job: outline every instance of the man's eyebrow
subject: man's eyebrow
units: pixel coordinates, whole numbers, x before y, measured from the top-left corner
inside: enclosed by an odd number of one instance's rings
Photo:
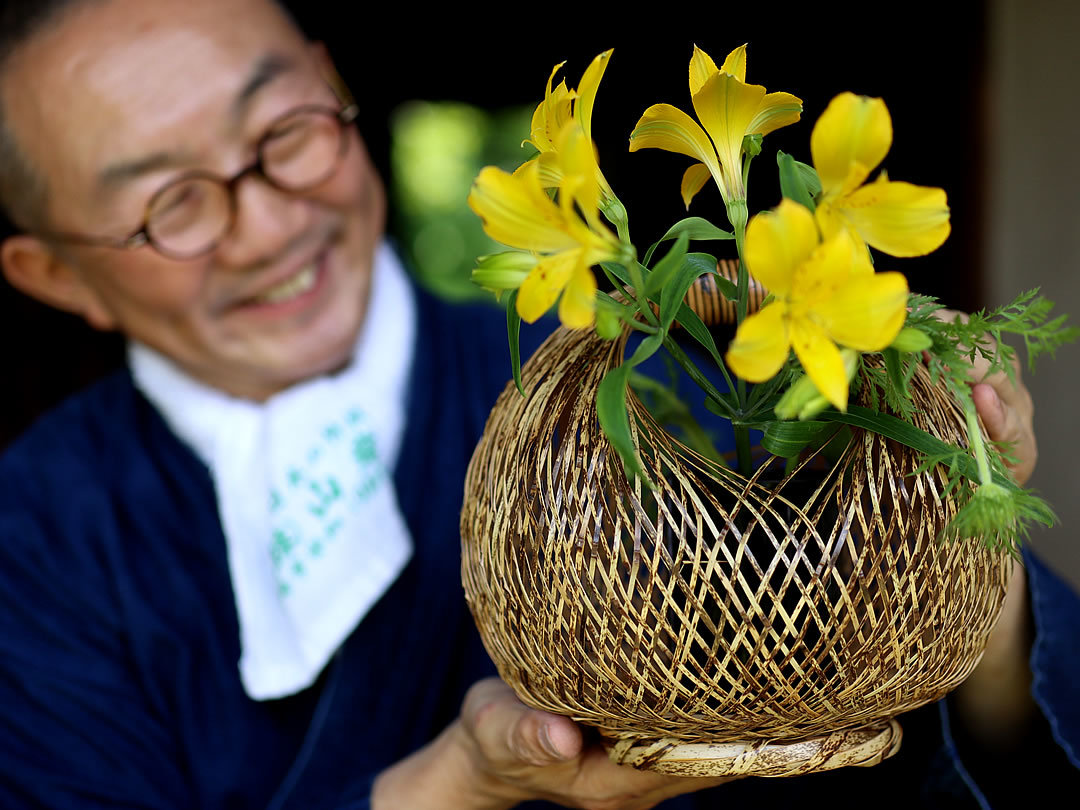
[[[236,121],[242,119],[251,102],[260,90],[280,75],[294,69],[296,65],[293,60],[284,55],[276,53],[265,54],[257,63],[248,79],[234,100],[231,109],[231,114]]]
[[[238,121],[243,118],[252,101],[261,89],[280,75],[295,68],[295,62],[280,54],[271,53],[264,56],[257,62],[248,79],[234,98],[230,108],[230,114],[233,119]],[[187,159],[184,155],[165,152],[156,152],[148,156],[128,161],[124,161],[109,165],[100,173],[99,182],[102,187],[114,187],[144,174],[184,165]]]
[[[178,156],[168,154],[163,152],[159,152],[139,159],[110,164],[99,174],[99,187],[114,187],[141,175],[170,167],[179,163]]]

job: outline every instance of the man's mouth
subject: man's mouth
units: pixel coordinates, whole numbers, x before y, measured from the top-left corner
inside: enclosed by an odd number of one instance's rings
[[[318,279],[318,260],[316,259],[301,268],[293,275],[276,285],[264,291],[250,300],[253,304],[279,304],[297,297],[313,289]]]

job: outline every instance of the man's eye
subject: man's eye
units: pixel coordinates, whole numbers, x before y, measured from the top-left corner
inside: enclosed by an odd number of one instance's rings
[[[265,158],[275,161],[285,159],[304,147],[310,135],[311,129],[307,122],[295,121],[284,125],[271,131],[263,141],[262,146]]]
[[[167,212],[191,203],[198,195],[198,191],[191,184],[187,184],[164,195],[159,201],[155,208],[159,213],[167,213]]]
[[[206,200],[208,190],[206,182],[191,182],[180,184],[173,188],[168,189],[156,198],[149,215],[157,226],[183,225],[187,220],[197,217]]]

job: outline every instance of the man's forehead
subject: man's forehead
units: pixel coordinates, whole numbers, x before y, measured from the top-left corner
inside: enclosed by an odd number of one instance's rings
[[[305,56],[303,38],[271,0],[108,0],[80,6],[24,49],[5,85],[5,102],[21,139],[36,141],[44,131],[43,146],[78,151],[78,158],[142,157],[131,153],[157,149],[163,135],[180,133],[194,150],[205,131],[188,131],[196,121],[201,127],[226,124],[264,83]]]

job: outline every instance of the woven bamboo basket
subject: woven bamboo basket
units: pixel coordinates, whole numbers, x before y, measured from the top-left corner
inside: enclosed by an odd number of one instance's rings
[[[966,678],[978,661],[1002,606],[1012,568],[1007,556],[988,552],[977,538],[944,544],[936,539],[958,506],[943,494],[946,479],[940,469],[920,473],[914,452],[870,432],[856,430],[838,462],[830,466],[809,458],[788,478],[779,459],[767,459],[749,480],[700,456],[667,433],[631,393],[629,407],[635,444],[654,489],[629,479],[598,425],[594,394],[606,371],[622,362],[628,336],[606,343],[589,330],[555,332],[522,369],[526,398],[510,384],[499,397],[468,469],[461,521],[465,594],[485,644],[502,677],[526,704],[596,727],[616,762],[678,775],[790,775],[879,762],[899,749],[901,732],[895,716],[944,696]],[[948,442],[964,441],[964,417],[958,405],[919,370],[912,383],[918,426]],[[713,297],[693,289],[688,299],[705,319],[724,317]]]

